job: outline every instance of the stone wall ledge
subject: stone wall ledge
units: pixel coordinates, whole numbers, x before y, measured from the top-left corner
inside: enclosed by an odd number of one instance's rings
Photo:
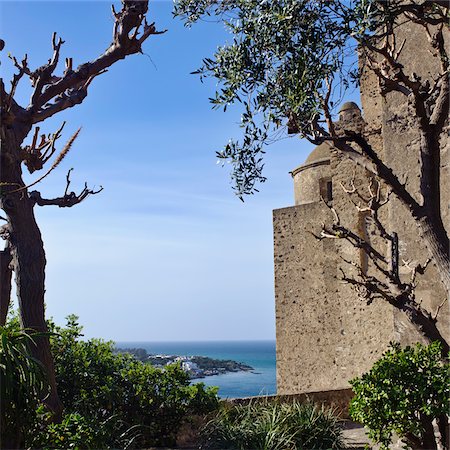
[[[348,420],[350,419],[348,410],[350,402],[354,395],[353,391],[349,388],[344,389],[339,389],[323,391],[309,392],[291,394],[273,395],[265,395],[241,398],[234,398],[223,400],[234,405],[245,405],[250,403],[269,402],[274,402],[287,403],[295,401],[299,401],[303,403],[310,402],[334,409],[336,414],[343,420]]]

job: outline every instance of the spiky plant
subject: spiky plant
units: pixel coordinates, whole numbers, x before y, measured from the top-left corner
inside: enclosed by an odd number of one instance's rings
[[[42,364],[30,355],[30,347],[35,345],[34,337],[36,337],[36,333],[32,334],[19,330],[13,325],[8,325],[0,328],[0,448],[19,448],[23,446],[24,432],[34,419],[34,413],[40,398],[44,398],[49,389],[44,370]]]
[[[211,448],[257,450],[338,449],[344,448],[342,437],[342,429],[337,418],[332,411],[310,404],[302,404],[296,401],[290,403],[252,402],[246,405],[224,406],[215,417],[205,427],[202,434],[203,440],[203,448]]]

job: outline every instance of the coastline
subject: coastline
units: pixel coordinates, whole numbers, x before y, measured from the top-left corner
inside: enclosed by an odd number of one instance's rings
[[[191,380],[202,379],[206,377],[238,372],[247,372],[254,371],[253,367],[249,365],[229,359],[225,360],[221,359],[216,359],[205,356],[196,355],[192,356],[161,354],[149,354],[146,349],[138,347],[136,348],[116,347],[114,352],[119,353],[130,354],[136,359],[144,363],[150,364],[157,368],[163,368],[168,365],[179,363],[181,367],[189,376]]]
[[[195,355],[201,355],[216,359],[240,361],[253,367],[254,371],[230,372],[224,374],[214,375],[199,379],[192,379],[192,383],[202,382],[207,386],[219,386],[219,397],[224,398],[239,398],[263,395],[276,395],[276,347],[275,340],[241,341],[233,341],[122,341],[116,343],[117,347],[138,347],[145,348],[148,353],[182,355],[190,356]]]

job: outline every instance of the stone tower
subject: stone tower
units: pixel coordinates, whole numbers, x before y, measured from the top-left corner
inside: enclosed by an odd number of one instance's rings
[[[275,210],[273,214],[277,350],[277,385],[279,394],[286,394],[347,388],[349,380],[368,370],[392,340],[408,343],[416,342],[420,337],[401,312],[382,301],[368,305],[347,285],[339,281],[341,269],[350,270],[342,257],[364,266],[366,255],[343,240],[317,240],[312,233],[320,233],[322,223],[331,223],[332,215],[327,204],[332,204],[347,227],[370,239],[370,231],[366,225],[364,214],[355,210],[341,186],[353,178],[358,186],[364,186],[368,179],[364,171],[348,160],[342,158],[327,144],[322,144],[314,149],[303,164],[291,172],[294,183],[295,206]],[[337,126],[362,130],[372,146],[387,164],[400,176],[404,175],[409,189],[417,193],[417,132],[408,110],[405,98],[395,92],[382,97],[379,91],[378,82],[372,72],[364,69],[361,81],[361,99],[363,113],[355,103],[345,103],[340,110]],[[424,262],[427,254],[408,211],[394,198],[386,208],[382,218],[389,231],[399,231],[401,261]],[[406,37],[400,60],[408,69],[430,79],[436,71],[438,62],[427,50],[427,38],[420,26],[408,23],[397,30],[399,41]],[[431,265],[419,282],[416,291],[429,311],[434,311],[446,295],[435,269]],[[446,228],[450,230],[449,202],[450,198],[450,172],[448,138],[443,135],[441,161],[442,206]],[[448,301],[440,314],[439,325],[442,333],[450,338]],[[408,269],[405,265],[402,269],[406,275]]]

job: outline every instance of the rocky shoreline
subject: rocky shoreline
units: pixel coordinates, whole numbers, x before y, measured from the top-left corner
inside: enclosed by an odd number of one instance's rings
[[[203,378],[209,376],[217,375],[234,372],[247,371],[254,371],[253,367],[246,364],[231,360],[225,360],[215,359],[203,356],[186,356],[159,354],[148,354],[146,350],[142,348],[116,348],[115,353],[126,353],[130,354],[142,362],[161,368],[169,364],[179,363],[184,371],[188,373],[191,379]]]

